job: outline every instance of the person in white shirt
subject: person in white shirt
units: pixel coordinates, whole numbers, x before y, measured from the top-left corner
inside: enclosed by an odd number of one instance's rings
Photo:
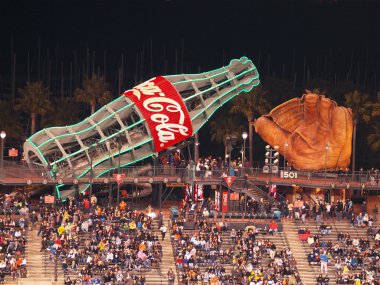
[[[110,250],[107,254],[106,259],[107,262],[112,262],[113,258],[114,257],[112,252]]]
[[[84,221],[81,226],[81,230],[84,232],[88,232],[88,230],[89,226],[88,221]]]
[[[91,200],[91,205],[93,206],[97,204],[97,198],[94,194],[93,196],[92,194],[91,198],[90,202]]]
[[[27,261],[25,255],[22,260],[21,266],[26,266],[27,265]]]
[[[4,259],[0,261],[0,269],[6,268],[6,263]]]
[[[160,228],[161,233],[162,237],[162,242],[164,240],[167,230],[167,228],[165,224],[163,224]]]
[[[21,237],[21,232],[19,229],[15,231],[14,236],[17,238]]]
[[[124,277],[122,272],[120,271],[122,270],[119,270],[116,275],[116,279],[117,283],[123,282]]]

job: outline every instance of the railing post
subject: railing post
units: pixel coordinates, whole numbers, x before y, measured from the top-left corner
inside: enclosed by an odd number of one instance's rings
[[[57,256],[53,256],[54,260],[55,258],[54,270],[55,276],[54,280],[57,281],[58,277],[57,262]]]
[[[47,271],[46,256],[46,251],[44,251],[44,263],[45,273],[45,277],[47,277]]]

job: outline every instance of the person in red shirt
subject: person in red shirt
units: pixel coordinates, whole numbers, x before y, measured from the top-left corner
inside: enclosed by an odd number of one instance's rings
[[[277,233],[278,231],[278,225],[275,220],[272,220],[272,221],[269,226],[269,232],[270,234]]]
[[[83,206],[86,212],[88,212],[88,211],[90,207],[90,203],[89,199],[85,198],[83,201]]]

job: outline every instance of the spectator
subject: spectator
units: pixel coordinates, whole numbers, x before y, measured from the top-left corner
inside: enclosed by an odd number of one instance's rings
[[[163,224],[160,228],[161,235],[162,237],[162,242],[165,238],[166,232],[167,232],[167,228],[165,224]]]
[[[276,233],[277,235],[278,229],[278,225],[275,220],[272,220],[272,221],[269,226],[269,233],[273,235],[273,233]]]
[[[167,275],[169,284],[174,284],[175,276],[173,270],[170,268],[168,271]]]
[[[325,251],[320,255],[321,269],[321,273],[325,272],[327,275],[328,271],[327,267],[329,259],[326,251]]]

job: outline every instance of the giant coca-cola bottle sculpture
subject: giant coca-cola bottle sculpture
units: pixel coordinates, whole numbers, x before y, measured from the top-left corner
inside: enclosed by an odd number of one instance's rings
[[[76,124],[68,126],[46,128],[36,133],[26,140],[24,144],[24,155],[28,163],[35,164],[54,170],[59,178],[77,178],[88,176],[91,168],[93,172],[92,177],[99,177],[119,166],[114,164],[111,159],[120,159],[120,165],[124,166],[133,164],[182,141],[196,133],[218,108],[240,93],[249,91],[259,84],[259,74],[253,63],[245,57],[238,60],[232,60],[229,65],[212,71],[198,74],[186,74],[155,77],[125,92],[119,97],[101,108],[91,116]]]

